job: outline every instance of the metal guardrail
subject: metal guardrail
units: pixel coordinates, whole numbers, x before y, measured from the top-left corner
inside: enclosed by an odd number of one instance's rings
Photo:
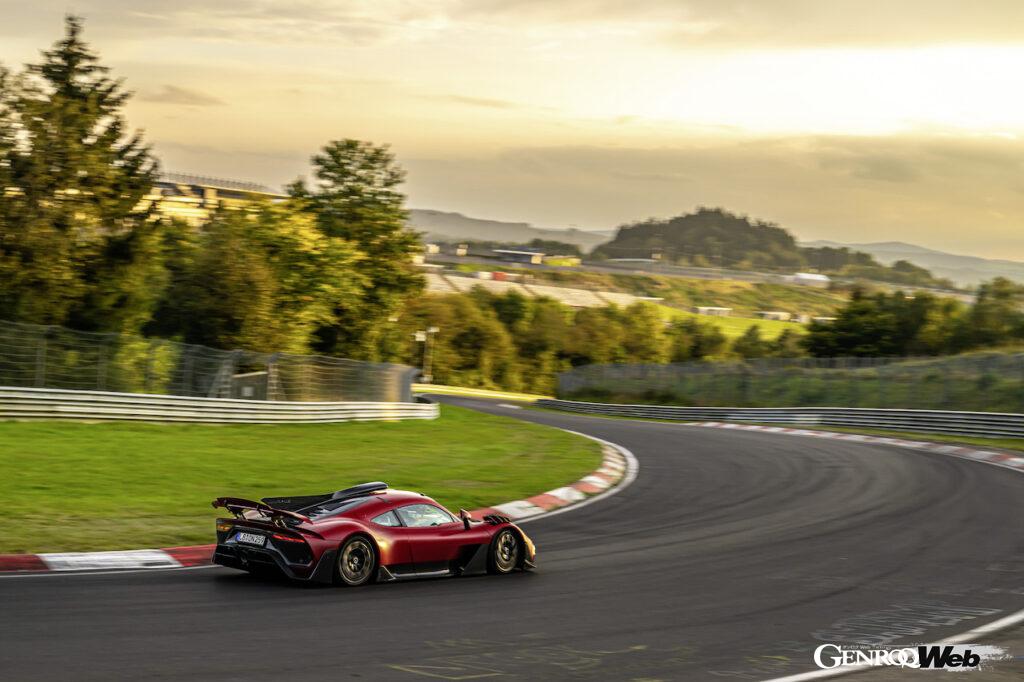
[[[1024,414],[1007,413],[823,407],[764,408],[694,407],[610,404],[548,399],[535,401],[536,406],[586,414],[681,421],[711,421],[773,423],[806,426],[818,425],[886,429],[890,430],[990,437],[1024,438]]]
[[[439,416],[439,405],[428,402],[311,402],[263,401],[124,393],[7,387],[0,387],[0,419],[48,419],[121,420],[161,422],[239,423],[260,424],[285,423],[321,423],[374,420],[433,419]]]

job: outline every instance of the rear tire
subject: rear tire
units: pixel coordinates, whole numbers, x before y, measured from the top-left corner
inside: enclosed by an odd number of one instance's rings
[[[505,528],[498,532],[493,539],[490,548],[488,559],[488,569],[491,574],[508,574],[518,567],[523,545],[520,535],[510,528]]]
[[[353,587],[364,585],[370,582],[374,579],[377,566],[377,556],[372,542],[364,536],[358,535],[348,539],[342,546],[339,551],[334,573],[334,584]]]

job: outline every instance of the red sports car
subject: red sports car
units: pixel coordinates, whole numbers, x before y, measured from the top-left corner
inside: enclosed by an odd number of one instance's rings
[[[235,518],[217,520],[217,544],[213,560],[216,564],[256,572],[267,568],[295,579],[355,586],[376,580],[387,581],[409,578],[501,573],[535,568],[535,547],[526,534],[506,517],[489,515],[478,521],[462,510],[457,518],[430,497],[417,493],[390,489],[385,483],[373,482],[321,495],[267,498],[259,502],[235,498],[217,498],[212,506],[226,508]]]

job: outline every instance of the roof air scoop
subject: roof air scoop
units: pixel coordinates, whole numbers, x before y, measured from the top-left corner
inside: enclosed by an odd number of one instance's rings
[[[365,495],[385,490],[389,487],[386,483],[378,481],[379,482],[370,482],[361,484],[337,491],[332,494],[331,499],[336,500]]]

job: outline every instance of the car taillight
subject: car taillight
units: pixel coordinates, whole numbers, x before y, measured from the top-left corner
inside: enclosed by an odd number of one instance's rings
[[[216,525],[217,532],[230,532],[233,528],[233,523],[229,521],[218,521]]]
[[[288,542],[302,543],[306,542],[301,538],[285,535],[280,533],[276,533],[271,536],[275,540],[280,540]]]

